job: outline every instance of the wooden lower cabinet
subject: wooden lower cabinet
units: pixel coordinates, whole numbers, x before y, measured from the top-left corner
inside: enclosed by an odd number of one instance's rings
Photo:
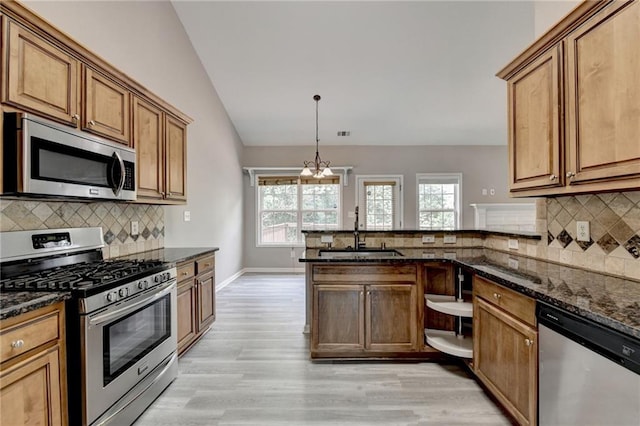
[[[0,345],[2,356],[0,366],[0,425],[64,425],[68,424],[67,409],[66,366],[64,328],[64,303],[58,303],[0,322]]]
[[[474,372],[479,379],[520,425],[537,425],[537,374],[538,362],[537,329],[535,323],[535,301],[529,298],[490,282],[476,277],[474,281],[474,316],[473,323],[474,345]]]
[[[203,336],[215,320],[215,260],[214,255],[207,255],[194,260],[182,262],[177,264],[178,281],[177,304],[178,353],[180,356]]]
[[[392,357],[406,353],[415,353],[419,351],[418,315],[419,303],[418,302],[417,265],[382,266],[378,265],[336,266],[320,265],[312,266],[313,282],[311,338],[311,358],[334,357]]]

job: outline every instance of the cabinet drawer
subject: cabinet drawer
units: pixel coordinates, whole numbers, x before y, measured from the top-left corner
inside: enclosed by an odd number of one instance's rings
[[[215,265],[215,257],[213,256],[207,256],[196,260],[196,268],[197,274],[200,274],[204,272],[209,271],[213,269]]]
[[[343,266],[313,265],[313,271],[312,278],[314,282],[351,282],[366,283],[389,282],[416,282],[417,272],[417,268],[415,264],[409,265],[347,265]]]
[[[530,325],[536,325],[535,306],[535,300],[499,285],[474,275],[473,284],[473,291],[475,295],[482,298],[499,307]]]
[[[177,279],[178,281],[182,281],[190,278],[194,276],[195,276],[195,263],[193,262],[186,262],[188,263],[181,264],[177,266]]]
[[[3,362],[44,344],[51,341],[59,339],[60,314],[58,310],[33,319],[27,322],[3,330],[0,334],[0,358]]]

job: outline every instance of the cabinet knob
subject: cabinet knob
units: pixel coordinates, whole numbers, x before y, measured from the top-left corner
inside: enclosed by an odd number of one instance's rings
[[[17,349],[21,348],[24,346],[24,342],[22,339],[11,342],[11,346],[12,348]]]
[[[202,267],[207,268],[211,266],[211,264],[207,263]]]
[[[185,276],[188,275],[188,272],[184,271],[180,273],[182,274],[181,275]]]
[[[494,298],[495,298],[499,300],[501,298],[501,294],[497,293],[495,293],[493,294]]]
[[[566,175],[567,178],[571,178],[575,177],[575,173],[573,172],[567,172]]]
[[[551,174],[549,177],[550,180],[553,181],[558,179],[558,176],[554,174]]]
[[[528,339],[525,339],[525,345],[528,346],[528,347],[533,345],[534,341],[530,339],[526,338]]]
[[[90,120],[88,124],[90,125],[88,126],[94,126],[96,124],[94,120]]]
[[[364,292],[362,291],[360,291],[360,296],[363,296],[364,294]]]
[[[74,114],[72,117],[72,118],[74,121],[78,121],[80,118],[81,117],[77,114]]]
[[[371,295],[371,291],[367,291],[367,295]]]

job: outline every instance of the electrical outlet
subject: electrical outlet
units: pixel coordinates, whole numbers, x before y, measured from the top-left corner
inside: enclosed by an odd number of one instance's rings
[[[322,235],[321,238],[321,243],[333,243],[333,236],[331,235]]]
[[[508,247],[509,249],[518,250],[519,246],[518,240],[516,239],[509,239],[508,242]]]
[[[422,238],[422,243],[435,243],[435,236],[433,235],[423,235]]]
[[[456,259],[457,255],[455,252],[445,252],[444,251],[443,256],[445,259],[454,260]]]
[[[422,258],[429,259],[435,259],[435,253],[431,253],[423,252],[422,257]]]
[[[130,227],[131,225],[131,230],[130,234],[133,236],[135,236],[139,234],[139,225],[138,221],[131,221]]]
[[[578,241],[582,241],[586,242],[590,241],[590,229],[589,222],[587,221],[578,221],[576,222],[577,228],[577,234],[576,238]]]
[[[495,196],[495,192],[496,193],[494,188],[491,188],[489,192],[491,196]]]
[[[517,259],[509,258],[508,261],[508,265],[509,267],[514,269],[518,269],[519,265],[519,261]]]
[[[486,196],[488,193],[487,189],[485,188],[483,188],[481,192],[483,196]]]
[[[191,220],[190,211],[184,211],[183,216],[185,222],[189,222]]]
[[[446,244],[455,244],[457,239],[455,235],[445,235],[444,238],[443,242]]]

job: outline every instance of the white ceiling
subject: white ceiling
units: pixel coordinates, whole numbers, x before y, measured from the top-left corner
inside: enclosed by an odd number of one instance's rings
[[[319,106],[319,136],[321,145],[506,145],[506,84],[495,76],[496,72],[534,39],[534,6],[529,1],[420,1],[406,2],[354,1],[288,1],[230,2],[173,0],[173,5],[245,146],[311,145],[315,143],[315,93],[322,96]],[[351,131],[351,137],[336,137],[339,130]]]

